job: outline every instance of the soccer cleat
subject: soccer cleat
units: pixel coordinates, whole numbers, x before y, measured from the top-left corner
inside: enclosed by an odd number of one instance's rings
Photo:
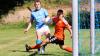
[[[44,54],[46,46],[48,45],[46,44],[42,46],[42,51],[41,49],[42,54]]]
[[[38,54],[41,54],[40,47],[38,50]]]
[[[44,48],[43,47],[39,49],[38,50],[38,54],[44,54]]]
[[[27,52],[30,52],[28,51],[32,48],[26,44],[25,47]]]
[[[45,46],[44,45],[41,49],[41,53],[44,54],[45,50]]]

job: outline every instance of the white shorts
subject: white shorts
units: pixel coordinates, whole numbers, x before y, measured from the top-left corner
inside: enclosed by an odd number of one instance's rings
[[[50,33],[49,27],[47,25],[43,25],[43,27],[41,27],[41,28],[36,30],[36,32],[42,35],[46,35],[47,32]]]

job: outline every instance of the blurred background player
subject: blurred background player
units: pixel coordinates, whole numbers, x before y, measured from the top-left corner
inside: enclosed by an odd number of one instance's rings
[[[34,3],[35,8],[36,9],[32,10],[31,14],[31,18],[28,24],[28,26],[25,30],[26,33],[31,27],[31,23],[32,25],[33,21],[35,21],[36,31],[37,38],[36,43],[37,44],[41,44],[42,42],[41,38],[42,38],[43,35],[47,36],[48,33],[50,33],[49,27],[43,22],[44,19],[49,17],[48,14],[47,10],[41,7],[41,3],[40,0],[35,0]],[[45,49],[45,44],[41,49],[42,49],[41,52],[44,53]],[[40,53],[40,48],[38,49],[38,53]]]
[[[50,36],[50,35],[49,33],[47,37],[49,38],[45,40],[40,44],[42,45],[38,44],[40,45],[28,46],[27,44],[26,49],[27,51],[28,49],[28,51],[32,49],[36,49],[39,48],[44,45],[50,43],[54,43],[59,45],[61,49],[63,49],[64,50],[72,53],[72,48],[68,46],[64,45],[64,38],[65,40],[64,30],[66,29],[70,32],[70,36],[72,39],[72,31],[71,27],[68,23],[64,18],[63,14],[63,10],[59,9],[57,12],[57,16],[53,17],[53,19],[52,19],[55,24],[55,31],[54,36]]]

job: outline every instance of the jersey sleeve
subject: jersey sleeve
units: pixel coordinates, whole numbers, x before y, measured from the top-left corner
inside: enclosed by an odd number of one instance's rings
[[[53,16],[52,19],[53,22],[57,21],[56,20],[56,16]]]
[[[31,13],[31,18],[29,19],[34,20],[34,17]]]
[[[65,25],[65,28],[70,29],[71,27],[68,22],[67,19],[66,21],[64,17],[63,19],[62,19]]]

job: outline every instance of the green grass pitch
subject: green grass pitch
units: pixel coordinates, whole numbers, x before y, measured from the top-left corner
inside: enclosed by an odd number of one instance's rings
[[[72,53],[67,52],[59,48],[59,46],[55,44],[49,44],[47,45],[45,53],[40,55],[35,53],[37,51],[36,49],[34,50],[29,51],[31,52],[26,52],[25,49],[25,44],[28,43],[30,45],[34,45],[35,43],[36,37],[35,30],[34,28],[29,30],[26,36],[23,32],[25,30],[22,28],[14,27],[10,28],[10,26],[2,26],[4,27],[0,27],[0,56],[72,56]],[[89,45],[90,41],[90,37],[89,39],[90,35],[88,34],[90,34],[90,30],[88,29],[80,29],[79,32],[79,45],[80,53],[82,53],[82,56],[90,56],[90,43]],[[71,35],[69,33],[66,29],[65,32],[65,37],[66,37],[64,42],[66,43],[64,44],[72,47],[72,40],[69,36]],[[96,47],[97,49],[100,41],[99,35],[100,37],[100,29],[97,29],[96,32],[96,38],[97,36],[96,41]],[[54,29],[55,28],[51,27],[50,28],[52,34],[53,36],[54,30]],[[100,56],[100,52],[98,51],[95,56]],[[42,40],[45,39],[44,35]]]
[[[26,35],[23,33],[24,29],[0,29],[0,56],[35,56],[33,55],[38,56],[72,56],[72,54],[65,51],[59,48],[59,46],[54,44],[48,44],[46,48],[45,54],[41,55],[37,54],[34,54],[36,53],[34,52],[38,50],[31,50],[30,52],[25,52],[25,44],[28,43],[30,45],[34,45],[35,43],[36,37],[35,33],[35,29],[28,30],[30,31],[26,34],[28,35]],[[65,44],[69,46],[72,46],[72,41],[70,37],[69,36],[69,32],[66,30],[65,29],[66,41],[65,39]],[[54,28],[50,28],[53,35],[54,29]],[[44,40],[44,37],[43,38]]]

